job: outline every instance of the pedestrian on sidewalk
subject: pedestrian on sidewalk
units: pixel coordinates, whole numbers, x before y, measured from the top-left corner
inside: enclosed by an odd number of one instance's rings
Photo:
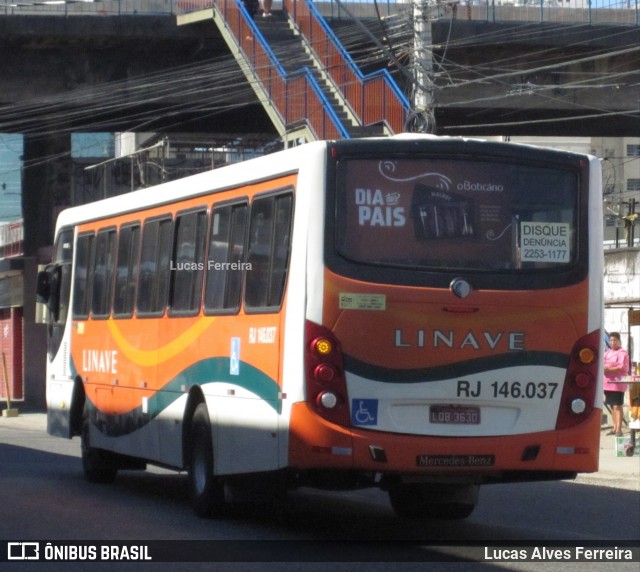
[[[610,348],[605,351],[604,356],[604,383],[605,403],[611,407],[613,420],[613,429],[606,434],[611,435],[622,436],[623,408],[625,392],[628,384],[621,382],[621,378],[629,373],[629,354],[622,348],[620,334],[617,332],[609,332],[609,339]]]

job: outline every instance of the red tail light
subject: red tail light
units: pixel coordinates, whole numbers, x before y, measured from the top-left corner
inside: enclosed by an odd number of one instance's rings
[[[598,384],[598,376],[602,338],[602,332],[598,329],[577,341],[571,353],[564,384],[556,425],[556,429],[564,429],[578,424],[587,419],[593,410]]]
[[[345,426],[349,426],[349,407],[344,372],[343,357],[339,342],[331,330],[317,324],[307,321],[305,335],[305,360],[307,401],[315,411],[319,415],[331,422]]]

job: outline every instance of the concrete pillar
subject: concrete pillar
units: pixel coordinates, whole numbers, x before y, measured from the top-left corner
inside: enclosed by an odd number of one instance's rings
[[[24,255],[37,257],[38,251],[52,245],[56,218],[61,209],[70,205],[70,195],[72,170],[70,134],[50,132],[39,135],[24,135],[23,186],[22,192],[24,227]]]
[[[24,140],[22,200],[24,227],[24,267],[23,271],[24,283],[23,314],[24,327],[23,334],[24,345],[23,350],[24,402],[21,406],[27,409],[43,410],[46,405],[46,365],[47,355],[46,326],[35,322],[35,294],[38,265],[49,262],[57,214],[70,203],[71,176],[72,172],[70,134],[50,132],[43,135],[25,135]]]

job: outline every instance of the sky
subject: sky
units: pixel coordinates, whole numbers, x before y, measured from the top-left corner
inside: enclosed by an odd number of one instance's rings
[[[23,135],[0,133],[0,222],[13,221],[21,219],[21,198],[22,184],[21,177],[23,146]],[[72,134],[72,156],[77,157],[113,157],[114,138],[113,134],[107,133]]]
[[[22,188],[21,177],[21,159],[23,151],[23,139],[21,135],[6,134],[0,133],[0,222],[10,221],[14,221],[22,218],[21,211],[21,192]]]

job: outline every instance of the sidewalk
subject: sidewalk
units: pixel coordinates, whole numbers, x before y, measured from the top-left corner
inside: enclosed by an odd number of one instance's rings
[[[616,457],[616,438],[612,436],[606,436],[611,426],[603,426],[601,430],[599,469],[597,473],[579,475],[574,482],[640,491],[640,457],[636,456],[630,457]],[[636,433],[636,450],[640,448],[640,429]],[[624,443],[630,440],[630,432],[625,427],[624,436]]]
[[[593,485],[640,491],[640,457],[617,457],[615,449],[615,437],[604,435],[611,427],[603,427],[600,445],[600,464],[598,473],[582,474],[577,477],[574,482]],[[23,431],[41,433],[42,437],[46,437],[46,413],[39,413],[27,412],[20,413],[18,417],[10,418],[0,417],[0,441],[5,441],[9,436],[6,432]],[[637,433],[637,447],[640,447],[640,429]],[[625,429],[625,441],[629,440],[629,430]]]

